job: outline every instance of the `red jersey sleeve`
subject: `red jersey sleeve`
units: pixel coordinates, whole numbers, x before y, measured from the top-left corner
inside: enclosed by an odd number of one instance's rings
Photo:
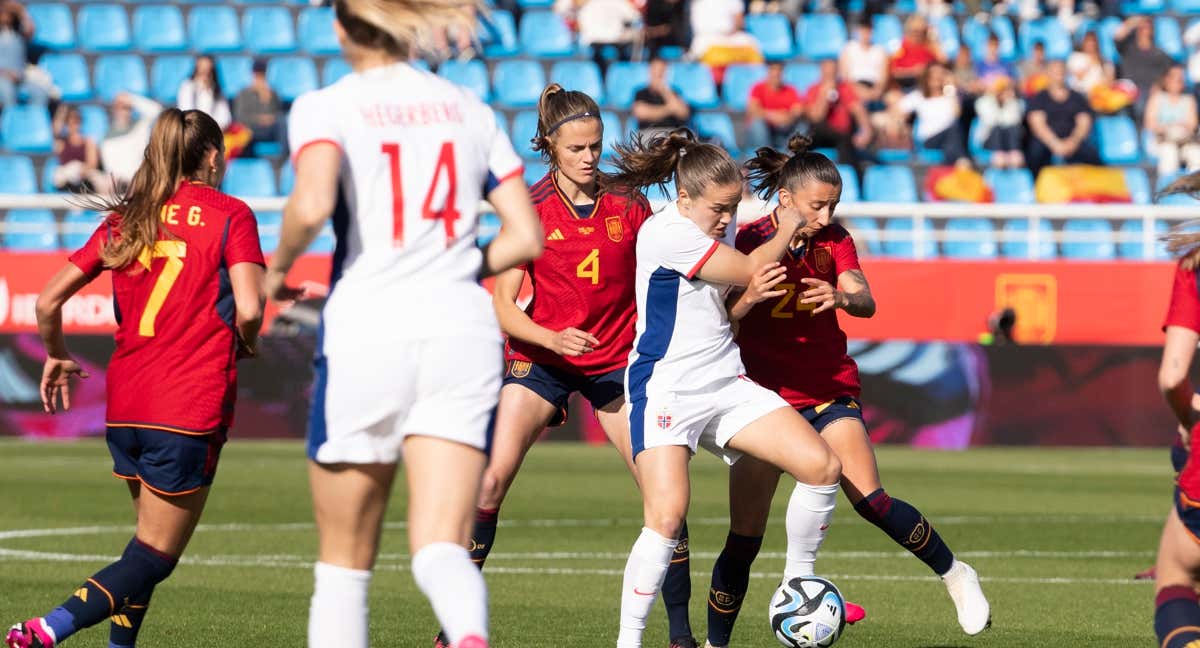
[[[836,273],[838,275],[845,271],[862,269],[859,262],[855,245],[850,233],[842,228],[838,227],[840,231],[836,234],[834,242],[833,251]]]
[[[1164,329],[1168,326],[1181,326],[1200,333],[1200,295],[1197,284],[1196,272],[1186,270],[1180,265],[1176,270],[1169,307],[1164,324]]]
[[[753,226],[746,226],[738,231],[735,241],[735,246],[741,253],[748,254],[761,244],[761,238]]]
[[[99,276],[104,269],[100,256],[101,249],[107,240],[111,229],[110,224],[106,221],[98,227],[84,245],[72,254],[68,261],[76,266],[91,280]]]
[[[239,263],[253,263],[265,266],[258,233],[256,220],[252,211],[243,204],[239,209],[235,210],[229,218],[228,229],[223,256],[224,261],[227,268]]]

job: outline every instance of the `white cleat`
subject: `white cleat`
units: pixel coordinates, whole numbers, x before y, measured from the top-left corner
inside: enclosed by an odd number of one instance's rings
[[[966,634],[974,636],[991,626],[990,607],[981,587],[978,575],[972,567],[956,559],[951,568],[942,578],[957,611],[958,622]]]
[[[707,640],[704,647],[705,648],[728,648],[726,647],[719,647],[715,646],[709,642]]]

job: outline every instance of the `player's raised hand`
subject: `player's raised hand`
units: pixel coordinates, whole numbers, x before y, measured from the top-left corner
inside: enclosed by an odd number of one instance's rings
[[[775,287],[786,278],[786,268],[776,261],[763,266],[753,275],[742,299],[748,304],[753,305],[767,300],[786,295],[788,291]]]
[[[846,302],[845,294],[836,289],[829,283],[823,280],[809,277],[801,279],[802,283],[811,287],[811,288],[802,292],[800,303],[805,304],[815,304],[819,305],[811,312],[815,315],[836,308],[844,307]]]
[[[599,344],[599,340],[589,333],[572,327],[568,327],[556,333],[551,339],[550,350],[564,357],[578,357],[595,349]]]
[[[57,404],[60,397],[64,411],[70,409],[70,379],[72,375],[82,378],[86,378],[90,375],[76,362],[69,358],[47,358],[43,370],[43,374],[40,388],[44,411],[51,414],[56,412]]]

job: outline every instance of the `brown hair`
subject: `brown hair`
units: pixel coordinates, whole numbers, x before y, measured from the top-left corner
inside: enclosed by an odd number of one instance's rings
[[[628,143],[617,145],[616,173],[609,178],[613,186],[637,189],[657,185],[663,187],[673,179],[677,189],[699,198],[706,186],[743,182],[742,173],[737,165],[723,148],[712,144],[698,142],[691,130],[679,128],[656,136],[647,141],[633,135]]]
[[[842,186],[841,176],[835,164],[824,155],[811,150],[812,140],[807,135],[793,134],[788,141],[788,154],[768,147],[762,147],[756,150],[754,157],[747,161],[745,165],[749,171],[749,179],[754,190],[763,200],[767,200],[781,189],[792,191],[814,181],[836,186]]]
[[[213,118],[199,110],[182,111],[171,107],[160,114],[153,128],[143,160],[124,195],[89,200],[88,208],[120,214],[119,235],[106,242],[100,255],[105,267],[112,269],[122,268],[134,262],[143,249],[152,247],[161,238],[160,209],[176,192],[181,181],[191,178],[199,171],[209,151],[215,149],[223,155],[224,144],[222,131]]]
[[[1194,270],[1200,267],[1200,231],[1196,231],[1200,221],[1191,221],[1176,226],[1163,238],[1170,253],[1181,257],[1183,267],[1188,270]],[[1157,194],[1160,197],[1177,194],[1186,194],[1200,200],[1200,172],[1194,172],[1179,177]]]
[[[555,163],[551,138],[560,127],[571,121],[587,118],[599,121],[603,130],[599,107],[589,95],[580,91],[566,90],[556,83],[551,83],[544,88],[538,103],[538,120],[536,133],[531,142],[533,150],[541,153],[543,158],[552,164]]]
[[[335,16],[352,42],[365,48],[383,50],[397,58],[406,58],[414,47],[428,41],[433,31],[452,26],[469,29],[473,32],[475,27],[475,12],[478,3],[474,0],[334,0]]]

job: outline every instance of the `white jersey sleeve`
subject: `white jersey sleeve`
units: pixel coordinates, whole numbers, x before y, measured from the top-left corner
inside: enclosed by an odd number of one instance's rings
[[[721,243],[708,237],[692,222],[683,218],[677,218],[664,222],[660,236],[656,236],[650,241],[653,247],[651,253],[657,256],[661,267],[676,271],[688,279],[692,279]]]
[[[296,99],[289,113],[288,122],[288,131],[289,149],[294,162],[306,146],[318,143],[332,143],[344,152],[345,148],[344,140],[337,121],[337,113],[327,105],[331,95],[313,92],[305,94]]]
[[[489,174],[483,193],[484,197],[506,180],[520,176],[523,172],[523,162],[516,152],[509,138],[496,122],[495,113],[491,112],[488,127],[492,132],[491,141],[488,154],[488,164]]]

